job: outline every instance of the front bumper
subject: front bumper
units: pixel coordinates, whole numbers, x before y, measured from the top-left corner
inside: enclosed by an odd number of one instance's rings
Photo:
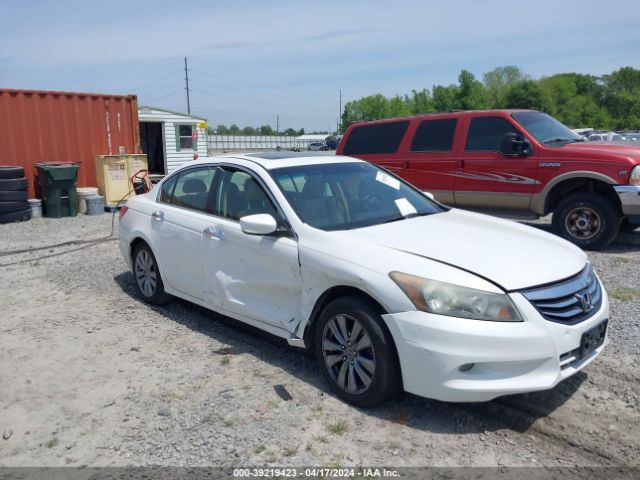
[[[524,322],[496,322],[469,320],[414,311],[383,315],[394,338],[399,356],[405,391],[421,396],[445,401],[460,402],[486,401],[504,395],[549,389],[580,370],[598,356],[608,342],[608,337],[603,344],[585,358],[577,359],[572,354],[580,345],[582,334],[608,318],[609,312],[608,299],[603,289],[603,300],[599,311],[588,319],[575,325],[565,325],[545,320],[524,296],[516,292],[511,297],[525,320]],[[459,371],[459,366],[474,363],[473,369],[463,372]]]
[[[613,187],[620,200],[623,214],[626,215],[640,215],[640,185],[617,185]]]

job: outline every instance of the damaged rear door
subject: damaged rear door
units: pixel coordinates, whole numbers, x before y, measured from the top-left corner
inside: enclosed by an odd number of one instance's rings
[[[280,223],[284,223],[284,218],[258,177],[247,170],[234,167],[224,167],[218,186],[218,191],[211,223],[205,230],[203,235],[204,289],[208,301],[213,305],[229,312],[266,323],[293,332],[298,323],[301,292],[300,268],[298,258],[298,241],[291,235],[249,235],[242,232],[239,219],[244,216],[263,213],[271,214]]]

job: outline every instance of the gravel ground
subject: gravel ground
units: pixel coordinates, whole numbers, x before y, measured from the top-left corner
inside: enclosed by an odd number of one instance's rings
[[[640,288],[640,232],[625,235],[605,252],[588,254],[611,295],[610,346],[587,368],[548,392],[505,397],[483,404],[452,404],[405,395],[374,410],[353,408],[332,396],[309,355],[265,334],[180,300],[158,309],[142,304],[113,240],[0,257],[0,466],[248,465],[335,466],[383,465],[404,466],[509,466],[640,465],[640,394],[639,390]],[[25,224],[0,225],[0,252],[83,238],[98,238],[109,234],[111,215],[57,219],[37,219]],[[282,384],[293,398],[285,402],[273,388]]]

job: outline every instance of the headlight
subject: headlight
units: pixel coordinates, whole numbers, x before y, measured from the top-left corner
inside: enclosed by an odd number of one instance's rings
[[[640,165],[638,165],[633,168],[630,176],[629,183],[631,185],[640,185]]]
[[[390,273],[391,279],[401,288],[418,310],[436,314],[480,320],[515,322],[523,320],[508,295],[492,293],[415,276],[395,271]]]

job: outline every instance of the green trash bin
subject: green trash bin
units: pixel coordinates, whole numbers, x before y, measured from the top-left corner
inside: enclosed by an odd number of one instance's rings
[[[77,199],[76,184],[79,165],[73,162],[57,163],[49,162],[51,163],[40,163],[36,164],[38,175],[38,184],[41,195],[44,217],[56,217],[77,216]]]

